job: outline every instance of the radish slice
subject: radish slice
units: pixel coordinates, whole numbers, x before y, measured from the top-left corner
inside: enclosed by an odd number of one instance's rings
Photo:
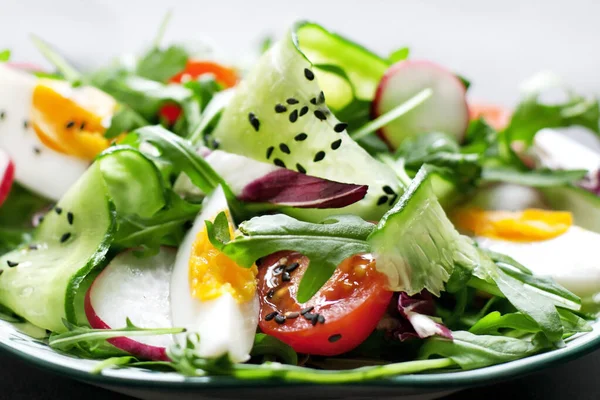
[[[171,327],[170,308],[170,289],[169,284],[176,254],[175,250],[162,247],[158,255],[147,258],[138,258],[130,250],[116,256],[106,268],[99,274],[86,294],[85,301],[85,312],[91,327],[97,329],[107,329],[122,328],[126,326],[126,319],[129,318],[136,326],[144,328],[164,328]],[[166,348],[173,343],[172,335],[120,337],[107,340],[113,345],[141,359],[167,361]]]
[[[9,157],[7,153],[0,149],[0,207],[8,196],[14,179],[14,165],[12,161]]]
[[[414,135],[436,131],[447,133],[455,136],[460,142],[469,124],[469,112],[466,100],[466,89],[464,85],[453,73],[434,63],[427,61],[417,61],[409,60],[400,62],[389,68],[379,83],[373,103],[373,117],[378,117],[390,111],[428,87],[434,91],[429,99],[419,106],[384,126],[378,133],[391,149],[396,149],[404,139]]]

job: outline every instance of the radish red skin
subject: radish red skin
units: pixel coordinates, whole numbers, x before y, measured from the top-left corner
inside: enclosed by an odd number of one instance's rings
[[[8,196],[10,192],[14,179],[15,168],[13,163],[6,153],[0,150],[0,163],[2,163],[2,159],[5,159],[4,163],[6,164],[3,171],[0,169],[0,207]]]
[[[438,64],[425,60],[405,60],[392,65],[386,72],[382,78],[377,88],[371,110],[373,119],[385,113],[382,109],[382,104],[383,93],[387,90],[392,78],[398,73],[408,68],[419,68],[428,69],[432,71],[445,79],[447,84],[454,87],[460,96],[458,105],[461,110],[461,115],[456,116],[458,119],[464,121],[459,130],[460,135],[456,132],[445,132],[456,135],[459,142],[463,139],[469,123],[469,110],[466,98],[466,87],[454,74]],[[393,143],[390,139],[390,134],[386,132],[386,126],[377,131],[378,136],[386,143],[391,150],[395,150],[399,143]],[[411,94],[416,95],[418,90]],[[424,86],[421,90],[426,88],[428,86]],[[397,107],[400,103],[393,105]],[[428,131],[422,132],[427,133]]]
[[[114,346],[127,352],[141,359],[160,361],[170,361],[165,348],[144,344],[128,338],[126,337],[115,337],[117,338],[108,339],[107,341]],[[95,312],[91,303],[90,292],[91,294],[91,287],[86,293],[84,306],[86,315],[91,327],[95,329],[111,329]]]

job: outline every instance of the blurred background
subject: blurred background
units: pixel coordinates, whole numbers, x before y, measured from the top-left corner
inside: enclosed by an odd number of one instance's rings
[[[352,0],[339,1],[311,0],[294,1],[236,0],[199,1],[173,0],[152,1],[141,0],[0,0],[0,49],[11,48],[14,61],[44,62],[29,40],[29,34],[34,33],[47,40],[81,65],[101,64],[122,53],[140,51],[152,40],[165,13],[172,9],[173,16],[165,38],[166,42],[210,38],[227,60],[250,60],[257,55],[261,39],[267,34],[280,35],[297,19],[313,19],[329,29],[345,35],[383,55],[402,46],[411,47],[411,58],[427,58],[441,63],[471,80],[470,97],[511,106],[517,100],[519,83],[539,70],[552,70],[561,75],[581,93],[600,94],[600,54],[598,50],[600,2],[592,0],[537,1],[422,0],[418,1]]]

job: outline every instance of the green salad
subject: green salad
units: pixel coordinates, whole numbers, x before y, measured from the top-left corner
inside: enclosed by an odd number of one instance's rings
[[[298,22],[277,40],[266,41],[250,67],[231,65],[182,44],[163,45],[164,24],[151,46],[142,55],[119,57],[101,69],[80,71],[52,45],[34,36],[34,43],[55,69],[49,70],[11,59],[10,50],[0,51],[0,319],[21,326],[57,352],[79,358],[100,360],[95,370],[132,367],[178,372],[187,376],[228,375],[240,379],[280,379],[321,383],[340,383],[381,379],[403,374],[483,368],[568,346],[571,339],[590,331],[600,302],[600,268],[593,249],[600,245],[600,154],[572,138],[569,127],[587,131],[591,139],[600,143],[598,100],[578,94],[548,72],[529,80],[515,109],[468,101],[468,79],[432,61],[412,59],[408,48],[401,48],[384,57],[313,22]],[[548,90],[562,92],[560,101],[546,101]]]

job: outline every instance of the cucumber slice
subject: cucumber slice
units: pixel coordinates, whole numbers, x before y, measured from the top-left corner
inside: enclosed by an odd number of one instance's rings
[[[560,187],[552,187],[540,188],[545,200],[553,209],[569,211],[573,214],[575,224],[581,227],[595,232],[600,233],[600,197],[584,189],[573,186],[564,186]]]
[[[332,181],[369,186],[368,192],[364,199],[350,206],[335,210],[295,210],[290,213],[304,219],[318,221],[332,214],[351,213],[372,220],[377,220],[388,210],[402,191],[393,171],[373,158],[347,135],[344,124],[340,123],[327,107],[312,64],[302,50],[302,39],[305,35],[292,32],[272,47],[259,61],[254,69],[238,87],[234,96],[213,132],[213,137],[220,145],[220,149]]]
[[[63,317],[77,324],[79,312],[83,312],[83,304],[76,305],[74,300],[86,275],[104,262],[114,232],[116,228],[114,208],[108,197],[99,165],[97,162],[91,166],[63,197],[54,210],[50,211],[34,235],[31,245],[13,251],[0,257],[0,266],[2,273],[0,277],[0,303],[39,327],[60,333],[66,329],[62,322]]]

